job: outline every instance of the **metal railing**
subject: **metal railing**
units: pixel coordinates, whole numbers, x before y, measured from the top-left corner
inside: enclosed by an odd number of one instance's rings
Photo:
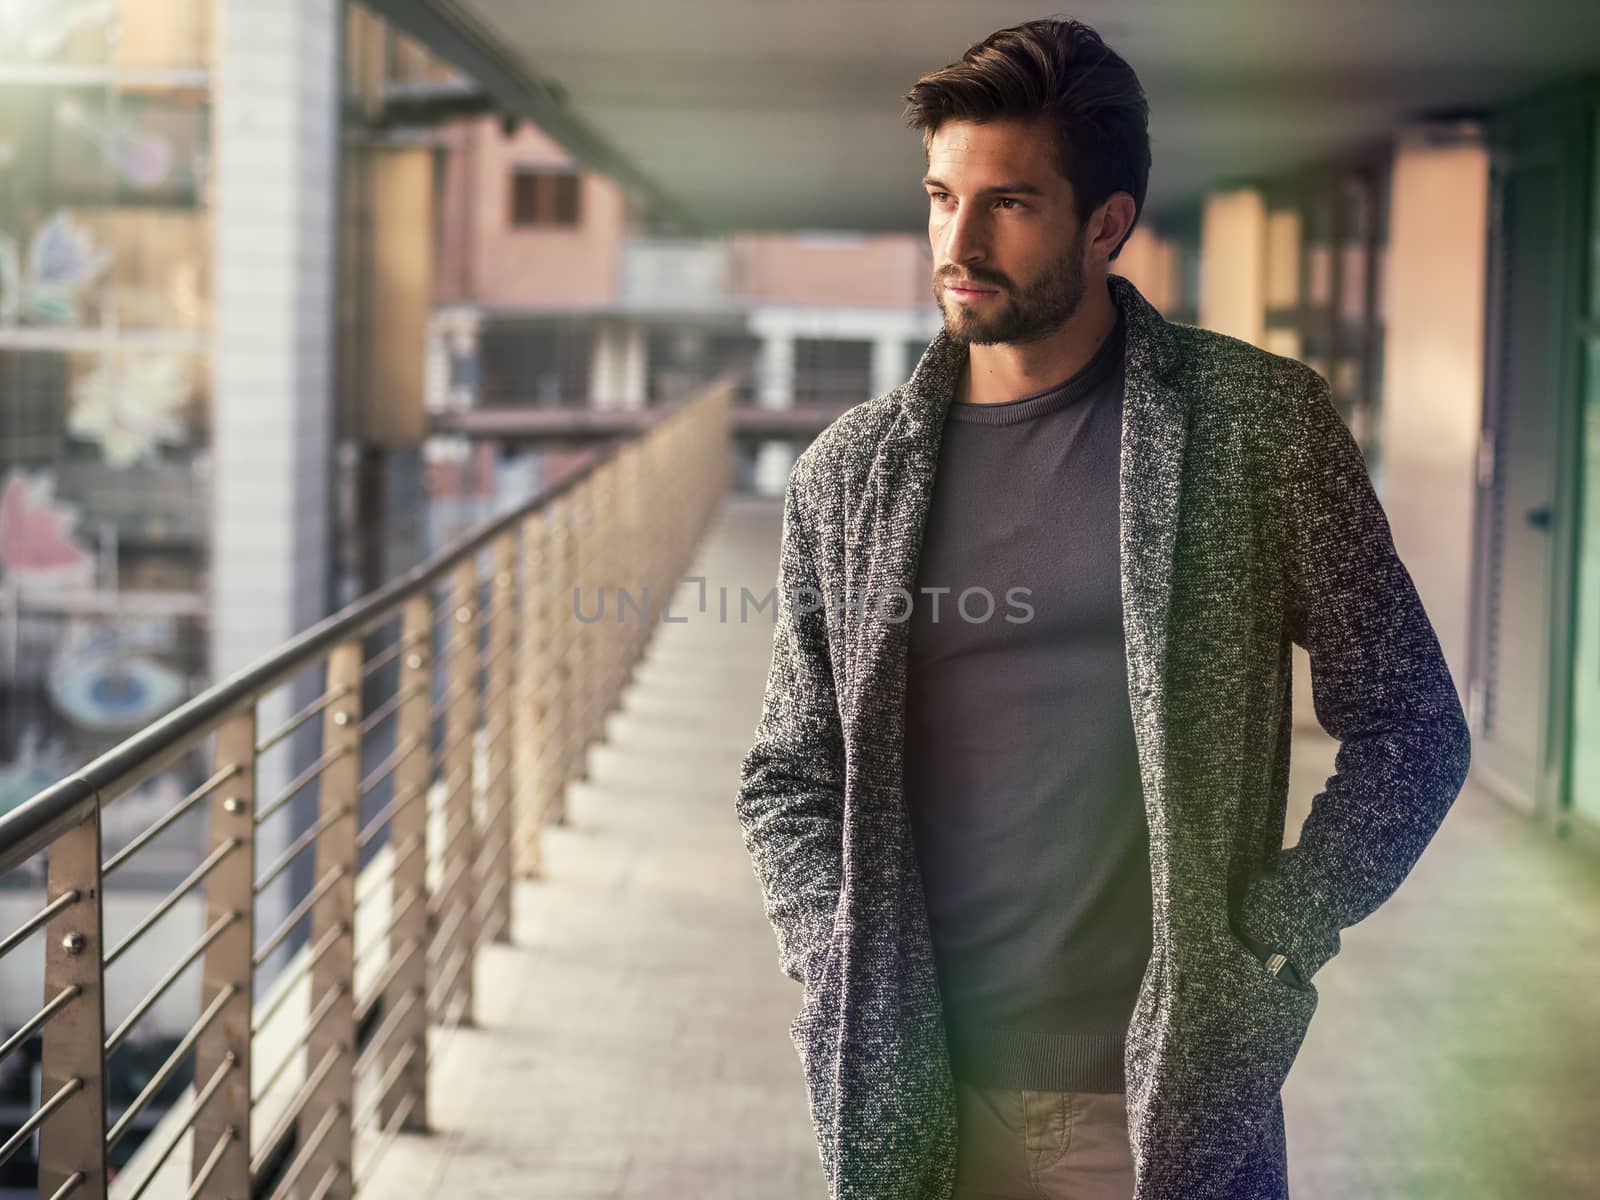
[[[160,1191],[194,1197],[345,1197],[353,1194],[396,1132],[427,1128],[427,1069],[440,1027],[471,1020],[476,953],[487,941],[509,939],[513,877],[540,875],[542,826],[563,817],[565,785],[586,775],[586,759],[650,634],[651,621],[574,621],[562,601],[577,588],[669,595],[728,484],[730,384],[725,381],[684,405],[659,412],[639,437],[609,447],[511,512],[490,520],[416,569],[311,628],[263,660],[217,684],[0,819],[0,875],[45,855],[43,904],[18,928],[0,936],[0,960],[43,937],[43,1004],[0,1044],[0,1061],[41,1038],[39,1103],[0,1148],[0,1168],[36,1137],[40,1197],[106,1197],[108,1158],[188,1064],[193,1084],[152,1136],[138,1179],[117,1178],[116,1193],[133,1199]],[[192,813],[205,834],[195,868],[110,945],[102,912],[105,880]],[[202,971],[197,1019],[123,1112],[107,1118],[106,1065],[139,1022],[197,963]],[[145,935],[179,904],[203,897],[203,933],[111,1029],[106,1026],[106,968],[149,945]],[[101,851],[105,808],[213,735],[210,776],[108,858]],[[284,788],[257,794],[260,756],[320,723],[320,751]],[[262,696],[308,670],[321,669],[320,694],[275,729],[257,729]],[[309,857],[311,884],[270,929],[258,926],[264,892],[282,886]],[[309,818],[270,862],[259,862],[258,830],[281,812]],[[180,1146],[189,1151],[186,1183],[151,1190],[152,1182]],[[363,776],[362,751],[386,724],[394,747]],[[364,714],[373,679],[398,665],[398,683]],[[443,743],[433,750],[435,686],[442,687]],[[254,1059],[270,1026],[279,1052],[271,1066]],[[292,948],[287,966],[263,987],[262,967]],[[368,653],[367,641],[398,623],[385,649]],[[449,637],[435,655],[435,625],[443,617]]]

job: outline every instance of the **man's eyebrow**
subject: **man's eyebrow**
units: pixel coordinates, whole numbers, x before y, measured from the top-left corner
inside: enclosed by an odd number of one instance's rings
[[[1039,187],[1025,182],[1015,182],[990,187],[981,190],[979,195],[999,194],[1003,193],[1042,196],[1046,194]],[[925,176],[922,182],[924,186],[933,186],[943,190],[948,190],[948,185],[930,176]]]

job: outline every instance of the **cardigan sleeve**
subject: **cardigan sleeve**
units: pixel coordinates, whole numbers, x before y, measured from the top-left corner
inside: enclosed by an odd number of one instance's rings
[[[1339,742],[1334,773],[1314,800],[1297,842],[1247,885],[1239,922],[1248,932],[1283,951],[1307,980],[1339,950],[1339,932],[1370,914],[1397,889],[1435,833],[1466,779],[1470,756],[1469,730],[1451,674],[1411,578],[1395,551],[1389,523],[1373,491],[1361,451],[1333,405],[1325,379],[1299,364],[1292,364],[1290,429],[1279,493],[1285,507],[1283,575],[1287,635],[1309,652],[1314,710],[1322,727]]]
[[[776,935],[780,965],[785,974],[804,985],[812,962],[826,950],[842,890],[845,749],[828,646],[823,598],[799,502],[801,467],[797,462],[784,497],[774,640],[763,703],[752,746],[743,758],[736,809],[746,847],[763,893],[766,913]]]

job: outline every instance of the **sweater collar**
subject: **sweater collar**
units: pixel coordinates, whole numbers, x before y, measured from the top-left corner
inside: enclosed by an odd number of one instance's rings
[[[901,388],[898,437],[932,436],[941,426],[969,353],[967,345],[951,339],[942,326],[926,349],[908,381]],[[1163,379],[1177,361],[1178,345],[1171,326],[1125,277],[1110,273],[1106,282],[1113,302],[1122,312],[1125,321],[1124,340],[1125,373],[1130,381],[1146,378]]]

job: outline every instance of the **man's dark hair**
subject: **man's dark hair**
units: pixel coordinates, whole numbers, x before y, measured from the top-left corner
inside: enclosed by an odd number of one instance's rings
[[[1112,192],[1128,191],[1136,206],[1132,230],[1144,205],[1151,160],[1148,130],[1148,104],[1135,72],[1093,29],[1075,20],[1044,18],[997,31],[965,52],[960,61],[922,76],[906,95],[906,125],[922,130],[925,160],[933,137],[945,120],[962,119],[982,123],[1001,118],[1046,119],[1055,130],[1058,170],[1073,186],[1078,219],[1083,222]],[[1126,235],[1109,256],[1115,259],[1126,239]]]

